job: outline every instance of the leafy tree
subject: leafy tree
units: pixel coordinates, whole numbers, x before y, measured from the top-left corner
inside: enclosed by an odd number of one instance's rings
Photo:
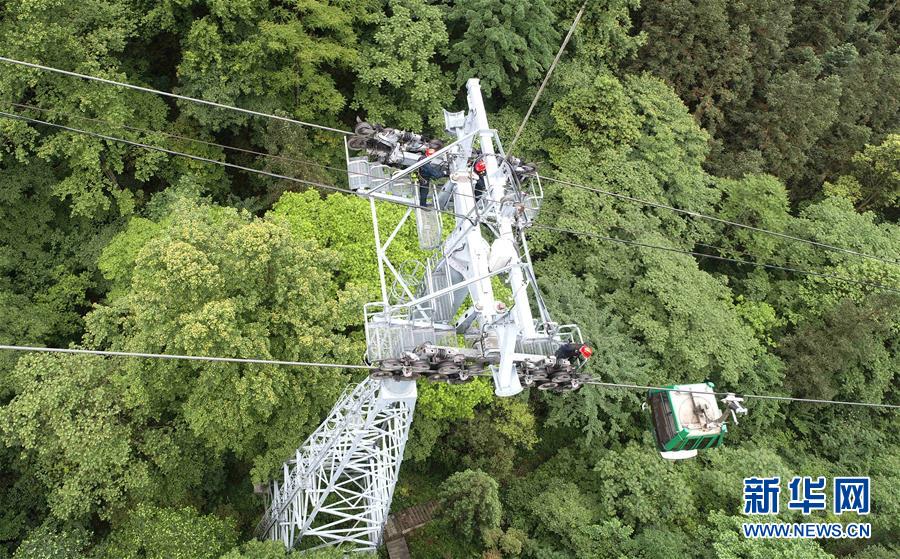
[[[791,235],[874,255],[887,260],[894,259],[900,245],[900,231],[893,225],[877,222],[875,213],[858,214],[847,199],[831,197],[805,207],[796,218],[790,221],[785,231]],[[781,274],[769,274],[770,287],[760,286],[767,294],[767,299],[791,323],[797,323],[808,316],[821,316],[848,297],[860,304],[872,291],[870,286],[828,278],[806,276],[802,278]],[[793,266],[879,285],[897,285],[900,280],[900,269],[888,263],[795,242],[787,242],[782,245],[776,256]]]
[[[484,534],[485,543],[494,551],[504,557],[518,557],[522,553],[524,545],[527,540],[527,534],[523,531],[515,528],[511,528],[505,531],[500,528],[488,531]]]
[[[765,170],[785,179],[797,177],[808,160],[810,152],[815,144],[835,121],[837,117],[841,82],[838,76],[819,77],[822,68],[811,52],[799,51],[798,57],[810,58],[795,69],[773,77],[766,90],[764,101],[778,116],[777,120],[767,122],[767,127],[750,140],[751,145],[762,145],[761,154],[765,162]],[[754,149],[748,146],[747,150]]]
[[[738,4],[719,1],[699,5],[690,1],[664,2],[652,0],[642,3],[639,19],[641,31],[648,36],[637,60],[641,66],[649,69],[672,85],[704,127],[714,135],[724,122],[729,109],[742,106],[750,100],[756,83],[764,82],[771,73],[770,64],[782,57],[787,46],[790,27],[790,3],[745,2]]]
[[[296,239],[314,239],[320,247],[333,250],[338,278],[342,285],[353,284],[366,287],[370,300],[380,298],[380,284],[372,231],[371,214],[368,201],[362,198],[340,194],[330,194],[324,197],[312,189],[301,193],[286,193],[274,206],[268,215],[272,220],[284,222]],[[415,223],[411,222],[404,226],[395,238],[387,257],[398,264],[423,258],[423,254],[418,248],[418,240]],[[378,204],[377,208],[383,239],[390,235],[394,226],[404,214],[405,208],[391,204]]]
[[[584,495],[574,483],[561,481],[549,485],[546,489],[536,495],[529,507],[529,511],[537,523],[537,534],[551,538],[560,537],[569,538],[580,527],[591,524],[594,517],[594,503]]]
[[[346,105],[346,96],[338,89],[334,74],[341,69],[348,70],[358,56],[354,26],[371,5],[342,1],[313,1],[288,4],[272,4],[254,1],[236,3],[213,1],[205,2],[208,15],[192,20],[184,38],[181,61],[178,67],[179,93],[264,112],[285,111],[296,118],[334,123],[334,116]],[[248,116],[185,103],[181,109],[206,126],[216,129],[247,122]]]
[[[546,287],[546,299],[558,319],[579,324],[585,339],[591,343],[594,353],[585,371],[606,381],[645,384],[657,381],[651,374],[655,369],[653,357],[628,335],[621,317],[597,296],[597,285],[587,276],[583,281],[568,274],[562,277],[547,273],[539,277]],[[548,408],[543,425],[546,428],[569,429],[575,432],[571,435],[587,448],[614,446],[621,438],[632,438],[640,435],[633,413],[640,405],[640,395],[629,391],[615,390],[594,386],[585,386],[577,392],[563,397],[548,395],[544,399]]]
[[[487,382],[477,381],[462,385],[430,384],[432,383],[418,384],[418,397],[414,419],[409,440],[405,452],[405,458],[420,462],[424,462],[432,455],[441,436],[451,431],[456,423],[462,420],[472,420],[475,416],[476,405],[489,403],[495,398],[492,385]]]
[[[782,182],[769,175],[747,175],[740,179],[716,178],[717,185],[722,191],[722,199],[718,205],[716,216],[726,220],[772,231],[784,231],[790,219],[788,195]],[[722,252],[724,256],[745,260],[748,254],[760,260],[770,258],[785,241],[777,237],[743,228],[717,224],[715,236],[719,247],[730,249]]]
[[[51,189],[55,178],[51,170],[35,161],[28,165],[10,163],[0,170],[0,178],[5,186],[0,195],[0,298],[0,311],[6,319],[0,323],[0,336],[10,343],[44,343],[52,345],[64,345],[80,336],[83,328],[83,313],[89,308],[89,299],[98,287],[95,261],[102,246],[116,227],[111,224],[105,226],[82,217],[72,217],[67,207],[52,195]]]
[[[801,324],[798,329],[783,340],[780,349],[787,366],[788,387],[792,394],[815,398],[844,399],[879,402],[890,388],[900,361],[900,353],[891,341],[895,336],[895,330],[900,321],[900,298],[889,293],[869,298],[859,305],[851,300],[844,300],[823,316]]]
[[[635,55],[646,39],[645,33],[635,33],[632,24],[632,12],[637,11],[640,6],[639,0],[605,0],[601,2],[589,2],[578,26],[572,42],[568,48],[579,56],[584,56],[594,65],[615,68]],[[579,0],[553,0],[551,7],[559,17],[558,25],[563,29],[567,29],[583,2]]]
[[[635,18],[647,39],[632,67],[648,70],[668,80],[713,137],[713,153],[707,167],[721,175],[739,177],[746,173],[769,172],[788,182],[794,199],[808,199],[820,189],[823,180],[832,180],[847,169],[847,155],[861,150],[865,144],[879,141],[898,126],[897,69],[900,60],[888,45],[896,43],[896,28],[870,22],[888,20],[890,10],[853,1],[832,3],[799,0],[777,3],[754,1],[736,3],[644,2]]]
[[[442,459],[451,466],[484,471],[497,479],[503,479],[512,473],[518,453],[530,451],[537,441],[535,430],[535,419],[524,401],[517,399],[498,399],[492,397],[490,405],[485,409],[481,409],[466,421],[458,421],[454,427],[439,446]]]
[[[709,514],[708,524],[703,531],[713,552],[712,557],[719,559],[760,559],[764,558],[787,559],[830,559],[835,556],[825,552],[814,540],[792,539],[785,540],[771,539],[753,539],[745,538],[740,532],[740,525],[746,519],[738,516],[729,516],[720,512],[713,512]]]
[[[434,123],[442,123],[441,110],[451,99],[451,84],[435,61],[437,53],[447,48],[448,36],[440,7],[427,4],[422,0],[390,0],[385,8],[386,12],[375,22],[376,30],[371,42],[363,45],[359,62],[358,79],[353,106],[364,110],[369,120],[411,130],[422,130],[425,118]]]
[[[90,544],[90,533],[85,529],[79,526],[65,527],[54,527],[52,522],[46,522],[30,533],[12,555],[13,559],[88,559],[87,549]]]
[[[566,94],[555,100],[551,113],[559,129],[565,136],[568,144],[582,145],[594,151],[608,149],[623,145],[631,145],[638,136],[641,122],[632,107],[622,83],[612,75],[603,73],[593,74],[593,68],[583,67],[561,70],[559,78],[559,86],[566,89]]]
[[[145,494],[154,477],[175,493],[197,483],[198,470],[187,465],[203,457],[177,445],[179,428],[175,425],[154,429],[145,424],[147,416],[138,391],[128,389],[128,381],[101,359],[64,356],[38,355],[21,359],[12,375],[17,396],[2,409],[2,434],[5,444],[20,449],[21,458],[46,488],[48,504],[54,516],[63,519],[82,519],[99,508],[102,516],[109,518],[113,511],[121,510],[129,500]],[[162,472],[157,467],[163,463],[170,469]]]
[[[237,534],[232,522],[210,515],[201,515],[195,510],[189,507],[178,509],[157,508],[142,505],[129,514],[121,523],[115,526],[112,532],[103,543],[96,554],[97,558],[146,559],[195,559],[216,559],[234,546]]]
[[[626,446],[623,450],[606,453],[597,461],[594,469],[600,514],[602,518],[615,517],[632,526],[648,525],[659,522],[677,526],[687,524],[694,507],[694,494],[691,484],[686,482],[690,474],[691,464],[684,468],[675,468],[671,463],[660,460],[657,454],[632,443]]]
[[[279,541],[267,541],[251,540],[221,556],[222,559],[339,559],[347,555],[339,548],[322,548],[314,550],[286,552],[284,544]]]
[[[450,63],[456,65],[456,85],[461,88],[470,77],[480,78],[484,95],[489,96],[496,90],[509,99],[514,93],[541,79],[554,56],[559,35],[553,27],[554,15],[544,0],[529,2],[521,0],[463,0],[452,5],[447,16],[452,39],[447,59]]]
[[[35,157],[52,168],[57,179],[50,184],[53,196],[66,201],[72,214],[102,221],[110,216],[129,215],[148,193],[160,186],[154,178],[184,167],[177,162],[168,162],[162,154],[63,131],[51,131],[19,121],[5,121],[3,137],[21,163]],[[135,3],[126,1],[105,2],[93,1],[74,4],[60,1],[41,3],[15,3],[9,6],[0,25],[0,35],[7,44],[16,46],[7,55],[20,60],[37,60],[48,65],[128,82],[133,80],[123,70],[117,56],[122,54],[138,32],[140,19]],[[152,144],[160,140],[159,135],[138,132],[134,129],[159,129],[165,120],[168,108],[160,98],[131,90],[122,91],[90,82],[23,68],[11,69],[0,77],[0,92],[7,101],[27,104],[36,109],[15,109],[37,118]],[[110,124],[101,126],[84,118],[100,118]],[[115,129],[124,124],[135,128],[131,130]]]
[[[441,497],[442,515],[448,519],[464,538],[470,541],[477,541],[490,531],[499,528],[501,519],[501,506],[498,494],[498,484],[491,476],[479,470],[466,470],[454,474],[446,479],[441,488]]]
[[[18,546],[25,540],[27,535],[39,525],[47,515],[43,485],[36,479],[28,465],[14,449],[9,448],[4,444],[0,444],[0,469],[4,474],[0,479],[0,557],[9,557]]]
[[[363,348],[344,333],[358,318],[355,310],[361,303],[358,292],[341,290],[333,278],[334,253],[295,239],[285,227],[229,209],[181,201],[177,203],[149,240],[139,226],[130,228],[104,252],[100,265],[111,279],[120,277],[125,286],[113,284],[113,294],[122,293],[89,314],[87,342],[95,346],[179,354],[207,354],[291,360],[358,362]],[[176,412],[205,444],[219,452],[229,451],[256,462],[260,479],[297,445],[296,430],[313,428],[347,380],[333,370],[325,372],[308,369],[298,372],[284,367],[163,361],[147,362],[132,361],[122,364],[132,380],[150,395],[149,412],[155,418]],[[338,301],[337,305],[323,305],[322,301]]]
[[[268,540],[264,541],[256,540],[251,540],[233,549],[221,556],[224,559],[284,559],[286,556],[285,547],[282,542]]]
[[[867,145],[863,151],[854,155],[852,161],[853,170],[851,174],[842,176],[833,184],[826,182],[823,188],[826,194],[844,197],[850,199],[858,210],[879,209],[886,210],[895,206],[900,197],[900,134],[890,134],[879,146]]]

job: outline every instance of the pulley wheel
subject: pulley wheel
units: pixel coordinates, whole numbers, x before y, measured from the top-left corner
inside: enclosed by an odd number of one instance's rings
[[[366,149],[367,145],[367,139],[363,137],[356,136],[352,136],[348,141],[348,148],[354,150],[361,150]]]
[[[439,365],[437,370],[440,373],[449,375],[459,373],[461,369],[459,366],[452,363],[444,363]]]
[[[396,371],[402,369],[403,365],[400,360],[396,359],[386,359],[379,363],[379,368],[383,370],[390,371]]]
[[[537,384],[538,391],[539,390],[550,390],[554,389],[558,387],[558,383],[551,381],[548,381]]]
[[[430,371],[430,366],[427,362],[421,361],[417,361],[409,365],[408,368],[412,371],[419,373],[424,373]]]
[[[446,382],[450,379],[446,374],[438,373],[432,373],[427,376],[428,380],[432,382]]]
[[[373,126],[367,122],[363,121],[357,124],[354,129],[354,133],[361,136],[370,136],[374,134],[375,130]]]

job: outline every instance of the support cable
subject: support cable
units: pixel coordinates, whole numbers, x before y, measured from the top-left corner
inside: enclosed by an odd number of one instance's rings
[[[362,194],[336,186],[275,173],[164,148],[53,123],[17,114],[0,111],[0,116],[44,125],[105,140],[123,143],[168,154],[266,176],[339,192],[350,195],[378,199],[379,197],[369,194]],[[690,255],[796,273],[833,279],[900,293],[899,290],[879,284],[857,280],[840,276],[809,271],[797,268],[755,262],[655,245],[651,245],[614,237],[609,237],[591,233],[536,224],[533,228],[594,237],[609,241],[681,253]],[[451,211],[392,200],[386,201],[407,207],[445,213],[467,220],[472,218]]]
[[[335,368],[344,369],[371,369],[371,367],[363,365],[355,365],[278,360],[249,358],[237,358],[168,354],[96,350],[65,348],[54,348],[30,346],[0,345],[0,350],[14,351],[90,355],[113,357],[126,357],[217,362],[252,364],[289,366]]]
[[[0,61],[35,69],[132,89],[256,116],[273,119],[345,135],[352,135],[352,132],[317,124],[215,102],[154,89],[100,77],[74,72],[0,56]],[[794,241],[808,244],[821,248],[876,260],[891,264],[900,265],[900,261],[887,259],[868,254],[786,234],[707,215],[629,196],[598,189],[572,182],[538,175],[538,178],[650,206],[668,210],[703,219],[711,220],[731,226],[744,228]],[[510,146],[511,152],[534,106],[575,28],[585,8],[586,2],[579,11],[568,34],[561,47],[525,118]]]
[[[161,130],[151,129],[116,123],[103,119],[77,115],[67,114],[64,116],[86,122],[90,122],[148,135],[157,134],[173,139],[196,143],[201,145],[220,148],[224,150],[267,158],[276,159],[319,168],[347,173],[347,168],[331,166],[308,160],[288,156],[280,155],[204,140],[189,136],[172,133]],[[53,113],[55,110],[36,106],[14,102],[9,105],[20,109],[31,110],[46,113]],[[352,173],[356,175],[374,177],[374,175]]]
[[[0,111],[1,116],[44,125],[105,140],[123,143],[143,148],[248,172],[344,193],[349,195],[380,199],[372,194],[362,194],[336,186],[289,176],[217,160],[160,147],[57,124],[17,114]],[[900,290],[879,284],[835,275],[809,271],[798,268],[761,263],[655,245],[613,237],[609,237],[592,233],[536,224],[533,228],[594,237],[603,240],[663,250],[736,263],[832,279],[900,293]],[[451,211],[392,200],[386,201],[408,207],[445,213],[468,220],[472,218]]]
[[[545,180],[584,190],[656,208],[663,209],[702,219],[713,221],[734,227],[742,228],[792,241],[811,245],[822,249],[849,254],[894,265],[900,265],[900,261],[885,258],[800,237],[788,234],[725,219],[646,200],[569,181],[538,175],[541,180]]]
[[[11,345],[0,345],[0,350],[27,352],[76,354],[116,357],[149,358],[217,362],[223,362],[302,367],[313,367],[347,369],[362,369],[371,370],[369,366],[361,365],[258,359],[183,355],[95,350]],[[804,403],[856,406],[889,409],[900,409],[900,405],[865,402],[802,398],[773,395],[763,395],[741,394],[745,398],[763,399],[778,401],[792,401]],[[696,393],[692,391],[657,386],[603,382],[597,379],[585,380],[585,384],[600,386],[642,390],[660,390]],[[730,393],[720,392],[714,392],[715,395],[726,396]],[[695,392],[699,394],[709,394],[709,392]]]
[[[888,409],[900,409],[900,405],[838,400],[804,398],[770,395],[736,394],[745,399],[759,399],[764,400],[787,401],[817,404],[844,405]],[[602,382],[594,379],[585,381],[585,385],[590,385],[619,388],[642,390],[658,390],[672,392],[679,392],[695,394],[711,394],[707,392],[694,391],[683,389],[655,386],[620,383]],[[712,392],[712,394],[719,396],[727,396],[733,393],[719,392]]]
[[[308,166],[352,175],[356,177],[367,177],[377,179],[384,179],[383,176],[351,171],[344,167],[337,167],[313,161],[280,155],[203,140],[189,136],[123,124],[119,124],[102,119],[76,115],[66,115],[71,118],[144,134],[157,134],[173,139],[196,143],[201,145],[220,148],[224,150],[272,159],[277,159]],[[18,115],[19,119],[64,129],[71,132],[93,135],[93,132],[76,128],[65,128],[63,125],[37,119],[32,119],[23,115]],[[53,110],[19,103],[9,103],[16,108],[47,113]],[[502,200],[495,200],[484,195],[480,197],[470,194],[460,194],[460,196],[493,203],[502,204]],[[130,140],[119,138],[114,141],[136,144]],[[459,217],[463,215],[453,213],[448,210],[439,210],[439,211]],[[415,205],[414,208],[432,210],[427,206]],[[187,157],[194,157],[189,154],[177,153],[171,154]],[[352,191],[347,191],[356,196],[366,196]],[[389,202],[400,203],[390,200],[385,200],[376,196],[375,198]],[[255,168],[254,171],[261,173],[267,172]],[[285,180],[296,180],[291,177],[286,177]],[[230,165],[216,160],[215,163]],[[7,116],[12,113],[1,113]],[[154,146],[148,149],[156,149]]]
[[[564,51],[576,28],[583,14],[587,4],[586,0],[581,6],[561,45],[525,115],[508,149],[509,154],[513,152],[514,148],[528,121],[533,110],[537,103]]]
[[[63,125],[8,112],[0,111],[0,116],[48,126],[70,132],[77,133],[109,141],[121,143],[207,163],[213,164],[270,177],[356,196],[370,198],[422,210],[445,213],[467,220],[472,220],[472,217],[445,210],[424,206],[411,202],[407,203],[396,200],[389,200],[367,193],[359,193],[351,190],[336,186],[289,176],[195,155],[157,146],[116,137]]]
[[[0,56],[0,62],[7,63],[83,79],[132,89],[145,92],[228,110],[259,117],[269,118],[302,126],[331,132],[344,135],[352,135],[352,132],[313,123],[306,122],[286,117],[256,111],[216,102],[159,90],[118,81],[60,69],[34,63],[27,62]]]
[[[763,263],[692,251],[688,250],[645,243],[621,238],[602,235],[594,233],[544,225],[533,225],[532,229],[546,230],[575,235],[596,238],[600,240],[677,253],[753,266],[818,277],[837,280],[883,290],[900,294],[900,289],[895,288],[877,283],[854,279],[836,275],[811,271],[800,268]]]

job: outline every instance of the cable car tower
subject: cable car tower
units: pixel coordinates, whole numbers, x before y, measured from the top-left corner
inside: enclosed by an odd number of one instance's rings
[[[283,542],[289,548],[301,546],[343,545],[354,551],[374,551],[380,543],[414,411],[417,379],[456,384],[471,382],[478,376],[491,376],[498,397],[514,396],[528,386],[560,393],[579,389],[586,377],[580,370],[591,354],[577,326],[552,322],[536,282],[524,234],[540,208],[543,192],[534,169],[505,154],[496,131],[489,127],[478,79],[467,81],[467,112],[444,112],[446,130],[455,140],[448,144],[413,133],[360,122],[345,147],[350,188],[370,201],[382,298],[363,307],[370,377],[344,394],[327,418],[283,466],[283,479],[267,488],[267,510],[258,527],[258,536]],[[400,230],[414,221],[423,259],[393,263],[390,248]],[[380,223],[375,200],[404,204],[408,208],[397,223]],[[505,301],[494,289],[505,283],[511,295]],[[392,231],[384,240],[381,231]],[[539,314],[533,316],[532,301]]]

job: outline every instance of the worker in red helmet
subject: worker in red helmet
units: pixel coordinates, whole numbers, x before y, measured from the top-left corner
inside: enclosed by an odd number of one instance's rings
[[[477,159],[472,167],[478,178],[473,191],[477,202],[486,191],[486,183],[485,179],[487,172],[486,164],[483,158]]]
[[[582,359],[585,361],[591,357],[593,353],[593,349],[586,343],[567,343],[561,345],[557,350],[555,354],[557,360],[564,359],[568,360],[571,363],[575,364],[577,360]]]

